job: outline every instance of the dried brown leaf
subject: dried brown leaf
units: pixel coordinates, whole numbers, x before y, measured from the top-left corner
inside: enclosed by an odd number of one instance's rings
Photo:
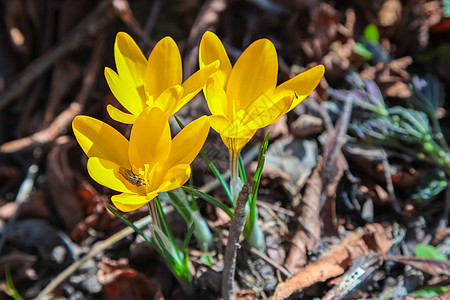
[[[48,189],[54,201],[55,206],[59,216],[63,222],[65,227],[70,231],[74,228],[77,223],[82,219],[83,215],[78,199],[75,187],[75,180],[73,172],[69,164],[68,151],[74,144],[65,138],[58,138],[48,156],[46,172]]]
[[[122,259],[116,261],[103,257],[99,264],[99,270],[97,274],[98,280],[103,286],[103,297],[106,299],[117,300],[121,299],[138,300],[148,299],[159,300],[164,299],[162,292],[158,284],[151,280],[141,273],[129,267],[127,259]]]
[[[390,256],[385,259],[388,260],[410,265],[427,273],[434,276],[439,276],[441,275],[450,276],[450,260],[445,261],[433,259],[417,257],[397,256]]]
[[[337,123],[329,138],[323,154],[307,183],[302,201],[301,214],[299,218],[299,226],[292,240],[293,245],[290,250],[289,255],[286,261],[286,267],[292,272],[305,265],[307,261],[306,253],[313,250],[316,244],[320,240],[321,234],[321,225],[323,225],[325,234],[331,234],[335,233],[337,227],[336,222],[334,205],[337,184],[346,166],[346,162],[341,150],[351,113],[352,103],[350,99],[345,105],[342,114]]]
[[[380,224],[372,224],[366,226],[363,230],[359,230],[352,232],[342,240],[340,244],[333,246],[323,254],[318,261],[309,264],[283,283],[277,286],[274,299],[284,299],[290,296],[294,293],[312,285],[318,282],[323,282],[329,279],[343,274],[353,263],[355,259],[367,255],[371,250],[383,255],[388,251],[392,244],[391,237],[391,233],[384,227]]]

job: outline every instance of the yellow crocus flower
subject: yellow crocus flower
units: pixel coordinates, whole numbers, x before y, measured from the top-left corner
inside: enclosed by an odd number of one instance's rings
[[[145,109],[136,120],[133,126],[129,141],[115,129],[102,121],[86,116],[77,116],[74,120],[72,126],[76,139],[89,158],[87,166],[90,176],[97,182],[113,190],[120,192],[120,194],[112,196],[111,200],[118,209],[125,212],[135,210],[148,203],[161,192],[173,190],[181,186],[189,179],[191,172],[190,165],[204,144],[210,128],[208,117],[204,116],[190,123],[172,139],[168,118],[159,108],[154,107]]]
[[[278,66],[277,53],[273,44],[267,39],[261,39],[254,42],[245,50],[234,65],[232,66],[224,47],[219,38],[213,32],[205,32],[200,43],[199,56],[200,69],[205,68],[218,59],[220,63],[219,70],[209,78],[204,88],[205,97],[212,116],[210,117],[211,127],[219,133],[223,141],[230,151],[231,173],[231,185],[233,196],[236,197],[240,188],[237,182],[237,158],[242,148],[253,136],[257,130],[273,123],[296,106],[316,88],[324,74],[324,67],[320,65],[310,69],[277,86]]]
[[[133,39],[126,32],[119,32],[116,37],[114,48],[114,53],[117,73],[108,67],[105,68],[105,77],[112,92],[116,98],[129,113],[125,113],[111,105],[107,105],[107,111],[114,120],[128,124],[133,124],[140,113],[147,107],[159,107],[167,116],[171,116],[194,97],[203,87],[207,79],[217,70],[219,63],[214,61],[195,73],[182,83],[182,63],[179,49],[172,38],[166,37],[160,40],[154,48],[147,60]]]

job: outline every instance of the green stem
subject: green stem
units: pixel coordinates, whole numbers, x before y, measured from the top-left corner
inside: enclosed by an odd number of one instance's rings
[[[155,199],[154,199],[148,203],[149,214],[150,214],[152,221],[152,223],[162,230],[158,212],[158,208]],[[152,229],[149,223],[150,232],[151,231],[152,233]]]
[[[241,190],[243,185],[241,180],[239,176],[239,152],[236,152],[230,149],[229,153],[230,161],[230,187],[232,198],[232,206],[235,207],[237,199]]]

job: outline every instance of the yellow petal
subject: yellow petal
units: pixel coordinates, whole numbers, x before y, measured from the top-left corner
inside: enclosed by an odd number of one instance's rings
[[[129,212],[138,209],[146,204],[156,197],[158,193],[154,192],[149,194],[145,196],[139,196],[141,195],[123,193],[118,195],[111,196],[111,200],[116,208],[124,212]]]
[[[107,110],[111,118],[116,121],[126,124],[133,124],[135,121],[137,117],[136,115],[130,114],[123,112],[120,110],[109,104],[107,106]]]
[[[218,72],[219,80],[223,87],[225,87],[230,73],[232,69],[230,61],[223,45],[218,37],[214,33],[207,31],[203,36],[200,44],[199,51],[199,64],[201,69],[212,63],[217,60],[219,60],[220,64]]]
[[[190,123],[183,129],[178,133],[172,141],[172,147],[170,155],[167,162],[167,169],[177,165],[182,164],[191,164],[192,162],[198,154],[204,143],[208,135],[210,126],[208,116],[203,116]]]
[[[232,118],[234,113],[233,106],[228,110],[228,100],[227,96],[223,87],[220,83],[220,80],[216,73],[215,75],[211,76],[208,80],[204,89],[204,92],[208,107],[212,115],[219,115],[226,116]]]
[[[161,192],[173,190],[185,184],[189,178],[191,173],[191,169],[189,165],[187,164],[183,164],[185,165],[178,165],[168,170],[163,178],[162,183],[158,189],[159,192]]]
[[[294,100],[289,110],[291,110],[296,106],[303,100],[316,88],[324,74],[325,70],[324,65],[319,65],[299,74],[293,78],[276,87],[275,93],[291,93],[295,92],[297,96]]]
[[[77,116],[73,121],[72,125],[74,134],[81,147],[88,157],[99,157],[113,162],[121,166],[126,167],[130,166],[128,158],[128,148],[129,142],[125,137],[112,127],[105,123],[92,117],[84,116]]]
[[[177,110],[178,104],[183,95],[184,90],[182,86],[178,85],[176,85],[170,88],[169,88],[162,93],[156,100],[153,104],[148,106],[158,107],[167,117],[168,117],[172,116]]]
[[[253,133],[244,138],[231,138],[223,136],[221,136],[221,138],[224,143],[229,150],[230,151],[234,153],[239,153],[246,144],[253,136],[256,132],[257,131],[253,131]]]
[[[270,106],[263,109],[257,109],[249,113],[253,115],[245,123],[245,128],[250,131],[259,129],[269,125],[275,122],[279,119],[285,114],[286,114],[291,106],[294,96],[290,95],[283,98]]]
[[[120,166],[111,161],[96,157],[91,157],[88,161],[87,167],[89,174],[94,180],[100,184],[105,186],[113,190],[126,193],[136,193],[135,188],[138,189],[139,187],[133,185],[125,180],[119,171]]]
[[[157,107],[153,107],[143,111],[134,124],[132,130],[131,129],[129,152],[128,152],[130,163],[138,170],[144,170],[144,166],[147,164],[151,168],[158,162],[162,162],[166,160],[171,150],[171,134],[167,116]]]
[[[274,46],[268,39],[260,39],[251,44],[243,53],[239,58],[232,70],[227,84],[226,93],[229,98],[235,102],[236,110],[247,109],[248,106],[262,94],[276,87],[278,68],[277,54]]]
[[[209,117],[211,127],[217,132],[222,135],[223,134],[227,136],[236,136],[237,133],[238,135],[237,129],[233,127],[233,123],[226,117],[221,115],[213,115]]]
[[[196,95],[197,95],[204,86],[207,80],[210,76],[216,72],[219,66],[219,60],[212,63],[199,70],[189,77],[182,85],[184,89],[184,93],[182,99],[178,103],[176,108],[174,112],[175,113],[182,107],[187,103]]]
[[[145,73],[145,86],[146,90],[154,99],[158,98],[161,93],[167,89],[175,85],[180,85],[182,81],[182,66],[181,57],[177,46],[173,39],[169,37],[165,37],[157,43],[150,55]]]
[[[110,88],[113,94],[118,101],[130,112],[135,115],[139,115],[143,109],[145,99],[145,95],[140,95],[137,89],[131,85],[110,68],[105,68],[105,77]]]
[[[147,62],[144,55],[135,42],[127,33],[123,32],[119,32],[116,37],[115,45],[114,48],[115,60],[119,76],[128,83],[135,87],[139,87],[144,85],[144,78],[145,70]]]

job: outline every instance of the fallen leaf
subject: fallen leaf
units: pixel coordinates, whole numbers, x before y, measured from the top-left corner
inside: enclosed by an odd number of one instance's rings
[[[318,261],[309,264],[303,268],[290,278],[277,286],[274,296],[276,300],[286,299],[294,293],[302,290],[316,283],[325,281],[334,277],[341,275],[353,265],[354,261],[358,258],[369,254],[371,250],[383,255],[392,247],[391,234],[382,224],[371,224],[361,229],[350,233],[338,244],[333,246],[328,250],[322,254]]]
[[[143,274],[133,269],[128,266],[128,260],[124,259],[120,259],[117,261],[104,257],[99,263],[99,270],[97,274],[99,282],[103,285],[103,298],[113,300],[117,299],[138,300],[151,299],[156,300],[160,300],[164,299],[160,288],[154,281],[149,279]]]
[[[445,261],[441,260],[426,258],[417,257],[397,256],[390,256],[385,258],[385,260],[398,262],[399,263],[410,265],[422,271],[434,276],[439,276],[441,275],[450,276],[450,260]]]

